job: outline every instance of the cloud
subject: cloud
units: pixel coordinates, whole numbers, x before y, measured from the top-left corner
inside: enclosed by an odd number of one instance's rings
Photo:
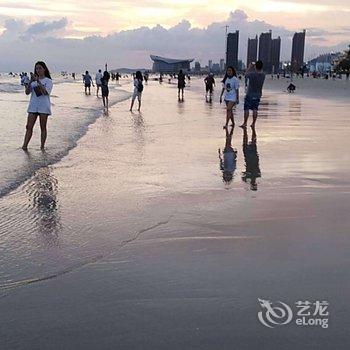
[[[281,36],[282,40],[282,60],[290,60],[292,36],[294,32],[281,26],[275,26],[260,20],[251,20],[243,10],[237,10],[230,13],[226,20],[213,23],[205,28],[192,27],[188,20],[183,20],[168,29],[158,24],[151,28],[144,26],[134,29],[121,31],[105,36],[95,35],[89,36],[81,40],[65,38],[57,34],[63,31],[66,35],[72,31],[66,18],[52,21],[43,21],[29,25],[17,20],[7,21],[5,25],[5,31],[0,38],[0,51],[8,54],[0,56],[0,70],[20,71],[31,68],[33,62],[39,59],[47,62],[52,70],[72,70],[78,72],[86,69],[94,71],[108,62],[110,67],[151,67],[150,54],[154,54],[182,58],[194,58],[204,65],[211,59],[216,62],[225,55],[225,26],[229,25],[229,31],[240,30],[239,57],[245,61],[248,37],[254,37],[271,29],[274,37]],[[306,58],[308,59],[319,53],[334,50],[335,46],[330,49],[322,39],[332,33],[310,27],[310,35],[307,34]],[[25,36],[31,40],[24,40]]]
[[[52,35],[56,32],[57,33],[66,28],[68,24],[67,18],[62,18],[58,20],[48,21],[43,21],[32,24],[26,24],[23,20],[13,19],[9,19],[5,20],[4,25],[5,30],[0,37],[3,39],[13,39],[30,40],[37,36],[41,36]]]
[[[38,35],[50,33],[63,29],[68,25],[68,22],[67,18],[61,18],[60,20],[52,21],[51,22],[45,21],[39,22],[29,26],[27,29],[23,34],[24,37],[32,37]]]

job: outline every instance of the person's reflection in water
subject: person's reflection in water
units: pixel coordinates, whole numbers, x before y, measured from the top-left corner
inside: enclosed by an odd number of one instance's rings
[[[256,179],[261,177],[261,174],[259,166],[259,156],[257,150],[257,138],[255,128],[252,128],[252,135],[251,142],[248,142],[248,137],[247,128],[244,128],[243,139],[243,152],[245,160],[246,171],[243,172],[242,179],[244,182],[250,182],[250,189],[257,192],[257,184]]]
[[[237,151],[233,149],[232,144],[232,139],[234,127],[232,127],[230,132],[229,133],[229,128],[226,128],[226,140],[225,147],[222,154],[220,148],[218,152],[219,153],[220,167],[223,177],[223,183],[224,181],[226,185],[230,184],[232,180],[236,169]]]
[[[50,246],[56,246],[58,243],[58,235],[60,228],[60,219],[57,201],[57,179],[52,175],[49,167],[45,167],[38,170],[28,184],[27,189],[34,210],[36,210],[35,217],[38,227],[39,232],[44,239],[46,244]]]

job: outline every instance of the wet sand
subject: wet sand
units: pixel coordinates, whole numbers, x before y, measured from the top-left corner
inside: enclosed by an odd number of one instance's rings
[[[183,103],[177,102],[175,85],[152,83],[145,87],[142,114],[128,112],[129,101],[112,106],[109,116],[99,118],[66,157],[55,165],[42,169],[30,180],[0,200],[1,219],[1,256],[0,349],[310,349],[348,349],[349,309],[348,297],[350,284],[349,233],[350,175],[348,100],[312,98],[282,93],[276,90],[265,91],[254,145],[250,128],[245,141],[243,130],[236,126],[231,144],[237,151],[237,166],[231,183],[224,183],[217,151],[225,146],[224,109],[216,102],[208,105],[199,92],[200,82],[192,81]],[[326,329],[289,324],[271,329],[259,323],[257,315],[261,309],[257,298],[291,304],[301,300],[327,300],[330,304],[330,327]],[[242,121],[242,108],[240,104],[237,121]]]

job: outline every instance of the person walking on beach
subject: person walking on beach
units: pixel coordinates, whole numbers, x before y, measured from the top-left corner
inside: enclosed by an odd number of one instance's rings
[[[206,90],[206,101],[208,97],[208,92],[209,94],[209,99],[211,100],[213,92],[213,88],[215,85],[215,80],[212,73],[211,73],[204,79]]]
[[[253,121],[252,126],[254,129],[258,115],[258,110],[262,94],[262,90],[264,83],[265,79],[265,75],[263,72],[263,62],[259,60],[255,65],[255,69],[251,70],[247,73],[245,78],[247,86],[247,90],[244,102],[244,121],[241,127],[244,128],[247,126],[247,122],[249,117],[249,111],[252,110],[253,112]]]
[[[85,75],[83,75],[83,80],[85,88],[85,92],[86,96],[87,94],[91,95],[91,93],[90,88],[91,90],[91,85],[94,86],[92,78],[87,70],[85,73]]]
[[[224,100],[226,104],[226,123],[223,128],[226,129],[230,120],[231,120],[233,126],[235,125],[233,113],[233,109],[239,102],[239,81],[237,77],[236,71],[233,66],[228,66],[224,78],[222,81],[223,85],[222,91],[220,97],[220,103],[222,103],[222,98],[225,93]]]
[[[135,99],[138,98],[138,111],[140,111],[141,105],[141,100],[143,89],[143,80],[142,73],[139,71],[137,71],[135,75],[134,82],[134,90],[131,103],[130,110],[132,113],[132,109],[134,104]]]
[[[49,71],[45,63],[41,61],[37,61],[34,68],[34,73],[25,88],[26,95],[31,94],[29,105],[27,110],[28,114],[26,128],[26,132],[22,149],[26,151],[32,135],[34,126],[38,116],[40,120],[41,136],[41,149],[44,150],[47,136],[47,120],[49,115],[51,115],[51,108],[50,95],[52,90],[53,84]]]
[[[96,97],[97,96],[98,98],[98,94],[100,87],[101,89],[101,83],[102,75],[101,70],[100,68],[96,74],[95,79],[95,81],[97,89]]]
[[[185,81],[185,76],[182,70],[180,70],[178,74],[178,99],[180,102],[180,92],[181,94],[181,99],[183,102],[184,98],[184,89],[186,84]]]
[[[100,78],[101,84],[101,90],[103,102],[103,106],[107,109],[108,112],[108,100],[109,92],[108,83],[110,79],[110,75],[107,70],[106,71],[105,70],[101,79]]]

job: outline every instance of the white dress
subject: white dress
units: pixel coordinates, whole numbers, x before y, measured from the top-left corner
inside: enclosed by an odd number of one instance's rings
[[[31,95],[29,104],[27,112],[30,113],[37,113],[51,115],[51,107],[50,96],[53,86],[52,80],[46,77],[42,79],[40,79],[40,83],[44,86],[48,94],[49,95],[43,95],[37,96],[34,90],[34,88],[39,84],[36,82],[32,82],[30,86],[31,91]]]

